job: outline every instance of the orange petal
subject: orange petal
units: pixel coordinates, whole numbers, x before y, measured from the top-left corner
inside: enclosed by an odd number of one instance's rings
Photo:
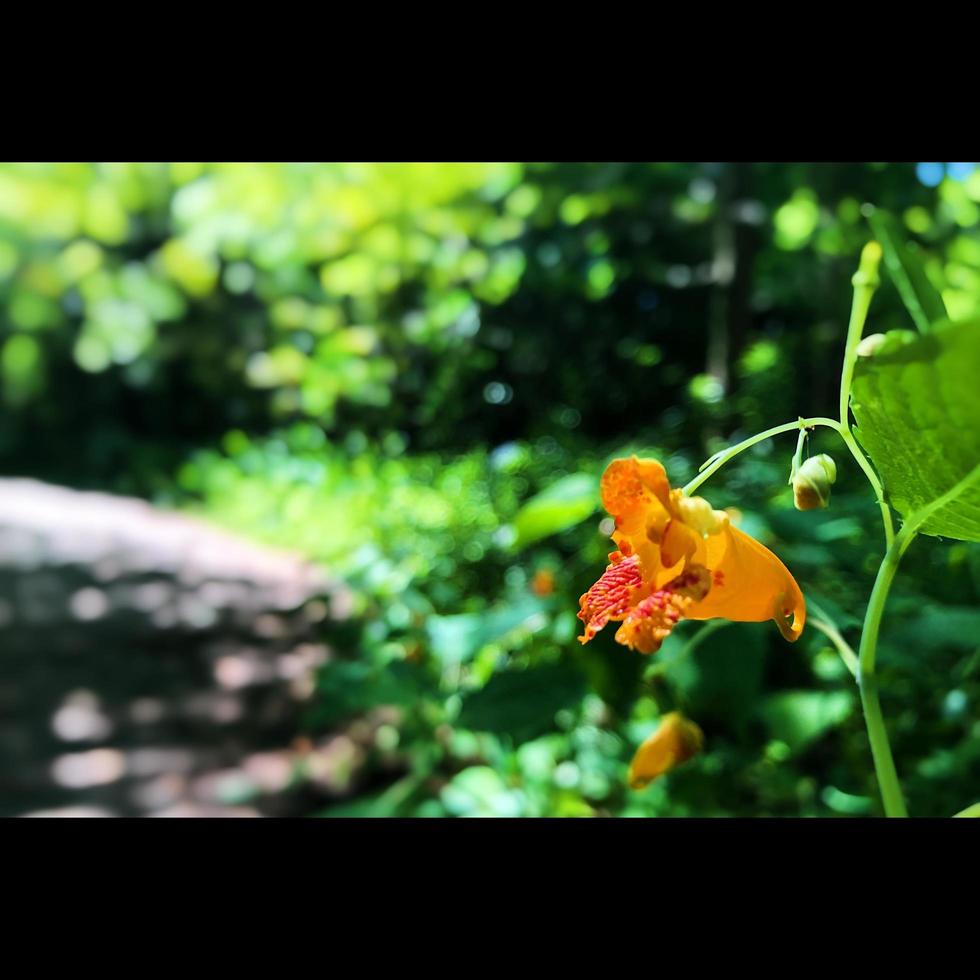
[[[694,556],[702,537],[681,521],[675,519],[668,524],[661,543],[661,556],[663,565],[669,568],[684,560],[689,560]]]
[[[638,789],[689,759],[699,752],[703,744],[703,734],[697,725],[676,712],[671,712],[664,717],[660,725],[641,745],[633,757],[629,770],[629,782],[632,788]]]
[[[603,506],[613,517],[621,517],[657,498],[665,506],[669,498],[669,484],[663,467],[657,460],[641,460],[634,456],[612,460],[607,467],[601,479],[600,490]]]
[[[773,619],[787,640],[794,641],[801,635],[806,617],[805,602],[798,584],[779,558],[759,542],[733,526],[728,526],[722,532],[707,539],[699,550],[697,560],[703,560],[713,574],[712,588],[706,597],[692,605],[686,612],[687,619],[700,620],[720,618],[741,622],[760,622]]]

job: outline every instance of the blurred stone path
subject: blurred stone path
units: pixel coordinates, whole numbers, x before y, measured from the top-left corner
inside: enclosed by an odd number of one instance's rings
[[[253,544],[192,518],[161,511],[140,500],[67,489],[25,479],[0,479],[0,815],[45,814],[84,815],[301,815],[316,807],[308,770],[339,750],[299,737],[304,704],[313,690],[315,670],[331,656],[322,638],[331,622],[348,617],[351,599],[345,589],[303,558]]]

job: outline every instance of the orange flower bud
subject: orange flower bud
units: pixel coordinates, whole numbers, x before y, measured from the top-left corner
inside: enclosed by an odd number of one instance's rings
[[[629,770],[629,783],[632,788],[640,789],[668,771],[685,762],[702,750],[704,737],[700,727],[677,712],[671,712],[663,717],[661,724],[640,746],[633,757]]]

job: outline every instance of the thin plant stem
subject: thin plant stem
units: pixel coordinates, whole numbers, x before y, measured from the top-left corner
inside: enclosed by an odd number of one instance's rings
[[[725,450],[711,458],[709,465],[683,488],[684,493],[689,495],[697,489],[719,469],[734,457],[749,448],[767,439],[786,432],[817,426],[825,426],[841,432],[840,423],[830,418],[816,417],[817,418],[801,419],[773,427],[755,435]]]
[[[811,625],[830,639],[845,665],[853,677],[857,678],[859,667],[858,658],[853,649],[833,625],[819,618],[811,617],[809,621]]]
[[[863,249],[859,269],[853,277],[854,295],[849,322],[842,369],[839,398],[840,421],[838,430],[849,451],[868,479],[874,491],[881,513],[886,541],[886,549],[891,547],[894,537],[894,528],[890,508],[885,501],[881,483],[850,430],[849,419],[849,400],[857,356],[857,347],[860,342],[872,298],[879,284],[878,269],[882,253],[880,245],[876,242],[871,242]]]
[[[881,621],[890,588],[898,569],[901,556],[916,532],[907,535],[903,529],[888,550],[880,566],[868,605],[862,632],[858,656],[859,665],[857,679],[879,787],[886,817],[907,817],[907,811],[896,771],[880,706],[875,668],[876,649]]]
[[[886,542],[886,548],[890,547],[894,539],[895,535],[891,511],[884,499],[883,490],[881,484],[845,422],[839,429],[840,434],[845,444],[865,474],[875,492],[876,500],[880,509]]]
[[[859,268],[853,277],[854,295],[848,329],[840,386],[840,433],[845,444],[871,484],[881,512],[886,544],[886,554],[879,568],[866,613],[859,646],[857,680],[878,783],[886,817],[905,817],[907,813],[881,710],[875,673],[875,661],[878,635],[887,597],[901,557],[915,531],[909,527],[896,538],[890,509],[885,500],[881,483],[850,430],[849,417],[850,394],[859,345],[872,298],[879,284],[878,269],[882,255],[881,245],[873,241],[863,248]]]
[[[919,530],[931,516],[980,480],[980,463],[975,468],[946,493],[911,515],[902,529],[895,537],[882,562],[875,582],[864,621],[858,657],[859,667],[857,676],[876,772],[885,810],[886,816],[907,816],[906,809],[885,728],[879,702],[875,669],[877,645],[881,621],[888,595],[902,557],[917,535]]]

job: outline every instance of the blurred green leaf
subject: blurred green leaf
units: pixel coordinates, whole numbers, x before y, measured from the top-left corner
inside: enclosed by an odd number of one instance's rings
[[[581,673],[563,662],[533,666],[523,670],[511,669],[495,674],[483,688],[470,694],[464,699],[457,723],[462,727],[509,736],[516,742],[524,742],[554,730],[556,713],[563,708],[575,707],[586,692],[585,680]]]
[[[945,648],[966,651],[975,650],[980,644],[980,609],[948,606],[935,606],[926,609],[914,617],[897,622],[888,628],[888,635],[900,640],[903,647],[916,651],[930,651]]]
[[[352,800],[334,805],[321,812],[318,816],[331,818],[352,817],[384,817],[397,816],[418,789],[420,781],[416,774],[409,774],[379,793],[365,795]]]
[[[845,793],[833,786],[828,785],[821,794],[822,801],[833,811],[849,816],[863,815],[871,812],[874,803],[870,797]]]
[[[418,665],[402,661],[396,661],[386,664],[363,660],[351,661],[336,661],[329,664],[320,672],[317,685],[321,696],[314,712],[316,721],[325,724],[362,712],[379,705],[407,706],[415,704],[420,698],[435,694],[435,686]]]
[[[426,624],[426,628],[433,652],[443,663],[462,663],[468,661],[486,644],[499,640],[518,627],[541,628],[547,623],[541,614],[545,604],[539,599],[528,596],[519,601],[503,604],[485,612],[463,614],[451,616],[430,616]]]
[[[451,815],[464,816],[518,817],[524,814],[524,796],[519,791],[508,788],[496,771],[488,766],[474,766],[460,771],[442,791],[441,796],[443,803]]]
[[[587,474],[573,474],[559,480],[526,503],[517,514],[513,522],[516,535],[513,548],[521,549],[545,537],[574,526],[595,512],[599,505],[598,479]]]
[[[919,331],[924,334],[929,333],[933,323],[946,319],[949,315],[941,296],[929,280],[919,256],[906,241],[899,223],[891,214],[877,208],[868,219],[877,240],[882,246],[886,267]]]
[[[846,610],[838,603],[822,592],[808,587],[805,596],[809,609],[826,619],[839,630],[845,630],[851,627],[860,626],[862,622],[861,618]]]
[[[776,694],[766,699],[761,712],[769,727],[772,737],[785,743],[795,752],[800,751],[832,728],[837,726],[849,716],[854,706],[854,697],[847,691],[821,692],[817,691],[795,691]]]
[[[850,406],[858,423],[856,433],[882,478],[885,494],[892,505],[905,519],[952,493],[952,498],[929,516],[919,530],[926,534],[980,542],[980,439],[980,427],[977,423],[977,393],[980,380],[980,322],[936,323],[929,334],[921,337],[907,331],[892,331],[875,355],[857,359]]]
[[[757,700],[762,690],[765,653],[771,624],[738,623],[727,629],[714,629],[699,637],[690,654],[679,659],[665,643],[664,647],[672,661],[668,676],[681,695],[683,712],[701,725],[712,722],[741,728],[755,710]],[[682,648],[688,641],[688,637],[677,637]]]
[[[955,814],[954,817],[961,818],[980,818],[980,803],[976,803]]]

